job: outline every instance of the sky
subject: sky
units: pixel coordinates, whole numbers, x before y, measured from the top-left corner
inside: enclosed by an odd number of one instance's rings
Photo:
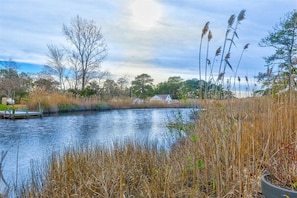
[[[151,76],[155,83],[166,81],[172,76],[179,76],[184,79],[199,78],[199,48],[202,29],[205,23],[209,21],[213,37],[209,44],[209,55],[211,62],[217,48],[223,45],[228,19],[233,13],[237,16],[242,9],[246,9],[246,14],[237,31],[238,36],[235,40],[236,45],[231,52],[230,62],[233,68],[237,67],[241,52],[245,44],[250,43],[249,47],[244,53],[238,68],[238,76],[243,78],[247,75],[250,80],[260,72],[266,72],[265,64],[263,57],[273,54],[274,49],[259,47],[259,43],[287,13],[297,8],[297,0],[167,0],[44,0],[0,0],[0,61],[12,60],[20,64],[20,69],[26,72],[34,72],[41,71],[44,65],[48,63],[48,44],[54,44],[61,45],[67,43],[62,31],[63,24],[69,25],[71,20],[78,15],[83,18],[94,21],[96,25],[100,27],[108,48],[108,56],[101,66],[102,71],[108,71],[115,80],[126,75],[132,80],[138,75],[145,73]],[[205,38],[202,43],[202,75],[204,71],[207,44]],[[214,62],[213,72],[217,76],[219,59]],[[235,76],[229,68],[226,72],[226,76]]]

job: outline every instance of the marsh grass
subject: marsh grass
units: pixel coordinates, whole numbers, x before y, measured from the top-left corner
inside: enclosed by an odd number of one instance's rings
[[[126,98],[114,99],[107,101],[103,101],[98,97],[91,97],[89,98],[76,96],[69,93],[49,92],[45,90],[35,90],[30,93],[29,97],[21,103],[24,105],[26,105],[29,110],[40,110],[39,107],[45,113],[69,112],[74,111],[100,110],[115,109],[121,109],[144,108],[171,108],[184,107],[188,105],[192,105],[193,101],[189,100],[185,103],[184,101],[175,102],[169,104],[161,102],[151,102],[147,101],[143,103],[137,104],[133,104],[133,98]]]
[[[85,98],[76,96],[69,93],[49,92],[45,90],[38,90],[38,89],[31,92],[29,98],[22,102],[30,109],[33,110],[39,110],[39,106],[43,112],[46,113],[53,113],[69,111],[86,110],[94,110],[100,108],[103,103],[101,102],[96,98]]]
[[[285,145],[296,143],[296,100],[294,95],[283,94],[276,97],[268,97],[224,100],[225,101],[207,100],[199,101],[206,110],[201,113],[192,130],[185,138],[175,144],[170,151],[163,152],[148,146],[131,142],[124,145],[119,145],[110,150],[96,146],[72,148],[68,149],[62,154],[54,153],[46,163],[46,168],[42,171],[37,168],[32,170],[35,174],[23,184],[21,190],[17,190],[20,197],[258,197],[260,190],[260,178],[263,173],[273,173],[273,170],[280,173],[285,177],[291,176],[288,182],[292,182],[296,175],[296,170],[291,170],[286,161],[281,161],[276,154]]]

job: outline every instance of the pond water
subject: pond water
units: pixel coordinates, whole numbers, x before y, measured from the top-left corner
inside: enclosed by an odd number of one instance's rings
[[[178,137],[177,133],[173,133],[168,129],[167,124],[175,121],[179,118],[185,121],[190,121],[190,116],[192,113],[192,109],[141,109],[115,110],[95,112],[85,112],[62,114],[33,119],[11,120],[0,119],[0,152],[4,151],[8,151],[3,164],[3,174],[5,179],[10,183],[26,178],[28,176],[32,162],[40,164],[44,161],[48,159],[52,152],[60,152],[69,147],[74,146],[95,145],[100,145],[107,148],[112,146],[116,142],[123,142],[129,140],[146,143],[152,143],[159,149],[163,149],[167,150],[177,141]]]

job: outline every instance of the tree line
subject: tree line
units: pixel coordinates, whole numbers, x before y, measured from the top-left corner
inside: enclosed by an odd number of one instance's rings
[[[55,79],[54,76],[44,73],[32,75],[22,72],[18,72],[18,65],[13,61],[2,62],[2,67],[0,70],[0,96],[6,96],[4,97],[14,98],[17,102],[29,95],[30,91],[37,89],[42,89],[51,92],[66,92],[83,97],[91,97],[95,96],[102,100],[110,100],[116,98],[139,98],[144,100],[156,94],[169,94],[174,99],[195,98],[199,98],[199,85],[203,83],[203,97],[206,96],[204,92],[208,91],[208,98],[213,98],[218,96],[214,94],[214,92],[218,93],[220,91],[222,96],[228,91],[225,91],[219,86],[205,82],[206,81],[200,82],[197,78],[185,80],[178,76],[169,77],[167,81],[161,82],[155,85],[154,83],[154,79],[148,74],[143,73],[135,77],[134,80],[130,81],[127,76],[121,77],[116,80],[109,78],[104,79],[98,78],[88,83],[85,88],[81,90],[70,88],[64,90],[61,87],[61,82]]]

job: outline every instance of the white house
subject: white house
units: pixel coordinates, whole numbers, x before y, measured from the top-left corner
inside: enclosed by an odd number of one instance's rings
[[[150,102],[159,102],[168,103],[168,104],[172,102],[172,99],[169,94],[160,94],[153,96],[150,100]]]
[[[15,105],[15,101],[11,98],[8,98],[7,100],[7,104],[13,105],[14,103]]]

